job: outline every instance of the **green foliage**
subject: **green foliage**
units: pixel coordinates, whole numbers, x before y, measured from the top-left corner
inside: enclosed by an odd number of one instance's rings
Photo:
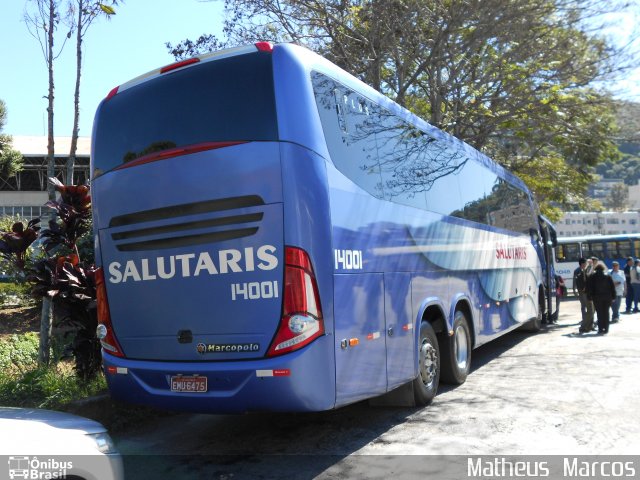
[[[30,286],[24,283],[5,282],[7,283],[0,283],[0,306],[9,305],[26,306],[35,303],[35,300],[31,294]]]
[[[586,190],[588,186],[593,180],[592,175],[583,173],[569,165],[560,156],[545,156],[536,159],[536,162],[525,163],[520,165],[518,175],[529,185],[535,196],[539,199],[542,213],[553,222],[558,221],[562,216],[562,211],[581,210],[593,210],[595,206],[592,201],[580,195],[572,195],[572,192]],[[564,199],[559,203],[557,199]]]
[[[211,49],[258,40],[293,41],[311,48],[436,126],[469,143],[525,177],[548,213],[560,205],[587,204],[586,190],[592,167],[605,160],[614,160],[618,155],[613,139],[616,129],[613,112],[615,107],[607,93],[592,87],[619,69],[615,62],[621,53],[600,34],[595,20],[601,14],[626,8],[623,2],[599,0],[570,1],[542,0],[399,0],[384,2],[375,1],[273,0],[226,0],[225,40],[206,34],[195,41],[187,40],[168,49],[179,59]],[[549,157],[560,175],[569,177],[569,170],[576,170],[577,182],[562,182],[562,189],[555,185],[555,175],[548,175]]]
[[[16,371],[14,370],[23,371],[35,367],[37,362],[39,343],[38,333],[33,332],[20,335],[12,335],[5,339],[0,339],[0,372]],[[4,404],[1,400],[0,404]]]
[[[3,129],[6,122],[7,111],[5,102],[0,99],[0,179],[4,178],[8,178],[13,176],[23,168],[23,158],[21,153],[12,148],[12,138],[10,135],[2,134]]]
[[[103,376],[99,375],[87,381],[80,379],[70,371],[65,371],[57,368],[34,367],[18,374],[11,374],[0,370],[0,404],[7,406],[58,409],[75,400],[95,395],[104,391],[107,385]]]
[[[89,380],[80,379],[66,363],[59,362],[53,367],[38,367],[37,362],[38,358],[39,342],[38,334],[34,332],[29,332],[21,335],[16,334],[0,339],[0,405],[22,407],[53,408],[59,408],[72,401],[97,394],[105,390],[106,385],[103,375],[98,375]],[[56,358],[61,354],[57,351]]]
[[[637,156],[625,154],[619,161],[607,161],[597,166],[596,171],[602,178],[623,180],[626,185],[637,185],[640,178],[640,156]]]
[[[14,334],[0,339],[0,405],[22,407],[53,408],[59,408],[77,399],[95,395],[105,390],[106,384],[103,375],[97,375],[88,380],[79,378],[75,373],[71,366],[64,362],[58,362],[52,367],[38,367],[39,335],[33,331],[23,334]],[[54,343],[54,357],[59,358],[61,353],[62,340]]]

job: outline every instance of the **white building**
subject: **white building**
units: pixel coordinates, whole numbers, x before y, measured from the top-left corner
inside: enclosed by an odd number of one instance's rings
[[[628,187],[628,203],[629,209],[634,210],[640,210],[640,179],[637,185],[633,185]]]
[[[629,211],[625,212],[568,212],[555,224],[558,235],[563,237],[570,236],[578,236],[596,234],[613,234],[640,233],[640,212],[634,212]]]
[[[42,216],[49,213],[49,209],[43,205],[48,201],[47,188],[47,136],[13,136],[12,147],[23,154],[24,160],[24,167],[16,176],[6,179],[0,178],[0,216],[13,216],[17,215],[29,219]],[[55,169],[56,177],[64,183],[83,184],[87,183],[89,178],[90,137],[79,137],[78,141],[73,182],[66,182],[66,161],[69,155],[71,141],[71,137],[55,137]]]

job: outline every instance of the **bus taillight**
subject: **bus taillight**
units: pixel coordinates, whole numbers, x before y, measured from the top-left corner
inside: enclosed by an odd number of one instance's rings
[[[124,354],[114,334],[111,321],[103,269],[99,268],[96,272],[96,288],[98,325],[96,333],[97,337],[100,341],[103,349],[112,355],[119,357],[124,357]]]
[[[324,334],[324,326],[316,279],[313,270],[308,254],[303,250],[292,247],[285,247],[285,276],[283,302],[283,312],[278,330],[266,356],[275,356],[296,350],[308,344],[318,337]]]

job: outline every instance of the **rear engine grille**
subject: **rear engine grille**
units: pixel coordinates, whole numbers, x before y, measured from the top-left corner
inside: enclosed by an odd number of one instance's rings
[[[109,224],[109,228],[132,226],[165,220],[175,221],[173,223],[154,226],[145,225],[138,228],[124,230],[112,233],[111,236],[119,251],[140,251],[152,249],[163,249],[217,242],[254,235],[260,227],[254,224],[263,219],[263,212],[235,213],[232,215],[193,219],[184,217],[199,216],[232,210],[263,206],[264,202],[261,197],[252,195],[184,204],[130,213],[112,218]],[[234,229],[220,229],[220,227],[238,226]],[[139,241],[127,242],[133,239],[139,239]],[[180,222],[181,217],[185,220]]]

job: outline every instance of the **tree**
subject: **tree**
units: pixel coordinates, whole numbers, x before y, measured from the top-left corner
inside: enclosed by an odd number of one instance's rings
[[[12,138],[10,135],[4,134],[2,132],[6,123],[7,113],[6,105],[3,100],[0,99],[0,179],[7,179],[17,174],[22,169],[23,163],[23,158],[21,153],[12,148]]]
[[[613,185],[607,197],[608,207],[616,211],[625,211],[628,206],[628,187],[623,183],[618,183]]]
[[[56,49],[55,44],[56,32],[63,19],[60,13],[61,0],[28,0],[24,14],[24,18],[28,31],[39,43],[47,67],[48,77],[48,92],[45,97],[48,103],[47,110],[47,133],[48,137],[47,158],[47,175],[50,179],[55,176],[54,116],[55,85],[54,76],[54,63],[61,53],[67,40],[71,37],[72,29],[65,33],[61,46]],[[47,189],[50,202],[55,199],[55,189],[50,184]]]
[[[62,19],[59,10],[60,0],[28,0],[24,15],[24,19],[30,33],[40,44],[44,59],[47,66],[48,76],[47,112],[47,132],[48,137],[47,158],[47,176],[51,178],[55,177],[54,113],[55,84],[54,79],[54,63],[62,51],[67,39],[71,37],[72,31],[68,31],[64,37],[61,47],[55,50],[55,34]],[[49,363],[50,341],[52,332],[51,328],[52,304],[47,296],[43,297],[40,337],[39,363],[45,365]],[[48,195],[49,201],[55,201],[55,189],[52,185],[48,185]]]
[[[374,0],[367,1],[322,0],[226,0],[225,40],[206,34],[195,41],[186,40],[175,46],[166,45],[178,59],[213,48],[256,40],[292,41],[308,46],[438,127],[473,145],[517,173],[535,171],[537,166],[557,164],[558,159],[587,180],[592,166],[617,154],[611,139],[615,128],[612,112],[613,105],[607,93],[594,89],[595,82],[609,78],[621,69],[619,61],[624,51],[609,44],[601,34],[600,14],[626,6],[621,2],[614,3],[601,0]],[[543,209],[550,210],[552,203],[563,205],[579,200],[585,202],[584,180],[559,189],[550,184],[543,195],[534,191],[543,202]]]
[[[102,15],[106,16],[108,20],[116,11],[111,7],[118,4],[117,0],[113,0],[103,3],[90,0],[73,0],[70,4],[70,19],[75,19],[71,22],[70,29],[76,31],[76,76],[74,98],[74,119],[69,156],[66,163],[66,177],[69,184],[73,183],[73,177],[79,132],[80,96],[81,73],[82,67],[82,48],[85,36],[87,31],[95,19]]]

